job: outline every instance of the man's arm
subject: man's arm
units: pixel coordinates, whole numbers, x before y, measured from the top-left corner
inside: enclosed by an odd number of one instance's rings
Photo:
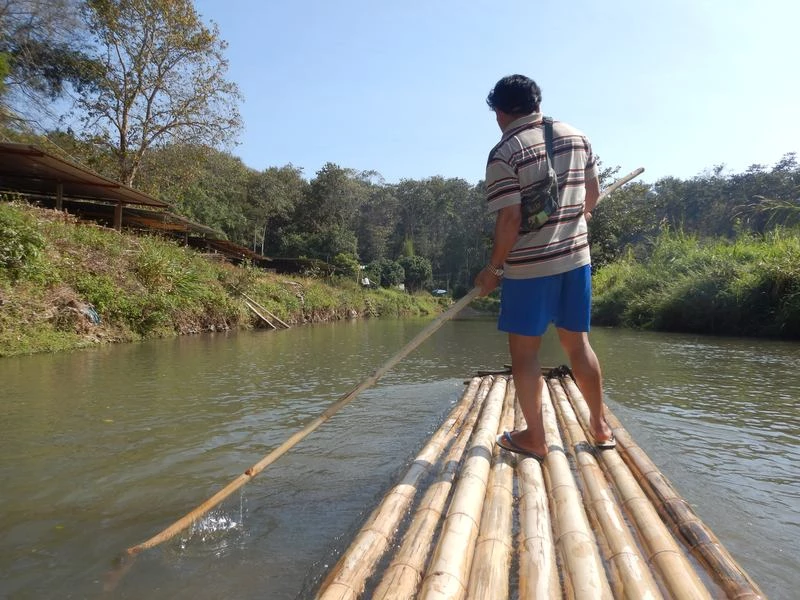
[[[500,277],[491,272],[490,267],[496,270],[501,270],[507,257],[517,240],[521,221],[521,209],[519,203],[500,209],[497,213],[490,265],[484,268],[476,277],[475,286],[481,288],[480,296],[487,295],[496,288],[500,281]]]
[[[597,177],[592,177],[586,180],[585,185],[586,194],[585,195],[585,201],[584,214],[587,218],[591,218],[591,213],[596,206],[600,195],[599,181]]]

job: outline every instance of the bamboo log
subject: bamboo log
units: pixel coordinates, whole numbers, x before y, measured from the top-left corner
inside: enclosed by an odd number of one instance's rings
[[[658,511],[662,519],[682,541],[729,598],[740,600],[753,600],[766,598],[764,594],[756,584],[737,563],[712,532],[700,519],[689,505],[677,492],[646,454],[637,446],[618,420],[609,413],[606,418],[614,430],[616,438],[624,447],[623,458]]]
[[[468,454],[464,464],[443,527],[442,533],[423,581],[419,598],[457,600],[465,597],[467,586],[467,578],[470,571],[481,518],[481,508],[485,496],[491,457],[507,385],[507,378],[499,377],[495,381],[484,405],[483,413],[474,434]]]
[[[482,377],[489,375],[510,375],[511,372],[510,369],[504,369],[482,370],[477,371],[477,375]]]
[[[245,299],[245,303],[251,311],[255,314],[262,320],[268,324],[272,329],[276,329],[276,326],[267,318],[262,314],[259,311],[250,301],[246,300]]]
[[[375,509],[350,546],[326,578],[317,597],[325,600],[342,599],[355,599],[362,593],[366,581],[373,571],[377,562],[389,546],[403,517],[406,513],[416,493],[421,478],[438,459],[445,448],[457,434],[476,398],[481,379],[475,378],[462,396],[461,400],[441,426],[419,453],[403,478],[384,498],[380,505]]]
[[[585,509],[597,526],[595,532],[603,555],[610,572],[610,582],[616,598],[627,598],[631,600],[659,600],[662,596],[645,560],[642,556],[619,508],[611,488],[591,451],[574,411],[559,380],[554,378],[548,380],[548,386],[564,432],[566,441],[577,466],[583,484],[582,488]]]
[[[511,533],[513,502],[513,473],[512,458],[494,444],[492,466],[480,523],[480,528],[470,575],[468,581],[468,597],[473,598],[506,600],[509,596],[509,575],[512,551],[512,537]],[[503,409],[497,434],[512,429],[514,422],[514,387],[507,383]]]
[[[597,546],[580,499],[580,493],[571,472],[559,433],[555,412],[547,386],[543,384],[542,409],[547,444],[550,450],[545,460],[545,479],[549,493],[551,511],[554,525],[554,538],[561,561],[565,597],[570,598],[592,600],[610,600],[612,596],[604,571]]]
[[[556,600],[562,597],[552,532],[552,527],[548,505],[548,496],[541,464],[537,460],[528,457],[517,461],[517,471],[520,501],[519,568],[519,598],[525,599],[530,598],[540,600]],[[515,429],[520,430],[526,427],[525,419],[517,402]],[[514,389],[513,378],[509,385]]]
[[[620,500],[634,527],[642,546],[659,582],[668,595],[677,600],[709,600],[711,596],[682,549],[665,525],[633,475],[628,468],[618,452],[604,451],[598,453],[602,464],[615,487]],[[589,411],[588,406],[572,378],[568,376],[562,378],[569,399],[585,431],[589,430]],[[613,429],[621,448],[623,443],[617,435],[618,429]],[[606,414],[610,415],[609,409],[605,406]]]
[[[264,306],[260,304],[243,292],[242,291],[242,296],[248,301],[252,303],[258,307],[263,311],[282,325],[287,329],[291,327],[290,326],[268,310]]]
[[[371,596],[373,600],[410,600],[416,597],[422,578],[426,563],[433,546],[433,540],[442,518],[463,453],[470,438],[486,397],[493,381],[492,377],[483,377],[475,404],[459,434],[449,450],[442,470],[434,483],[430,486],[417,509],[400,547]]]

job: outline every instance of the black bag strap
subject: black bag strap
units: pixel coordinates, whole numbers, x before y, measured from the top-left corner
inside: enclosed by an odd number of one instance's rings
[[[553,117],[543,117],[545,144],[546,151],[548,162],[554,169],[553,148]]]

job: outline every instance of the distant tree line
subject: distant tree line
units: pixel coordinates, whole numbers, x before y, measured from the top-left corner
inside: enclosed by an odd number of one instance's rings
[[[225,43],[215,25],[203,23],[190,0],[0,0],[0,131],[4,140],[25,141],[59,149],[95,170],[169,202],[177,212],[223,232],[227,238],[271,257],[311,257],[331,263],[342,276],[368,279],[386,286],[404,283],[411,289],[446,287],[457,294],[470,288],[475,273],[486,263],[493,222],[484,212],[483,184],[436,176],[387,184],[377,172],[352,170],[329,162],[311,177],[292,164],[253,169],[228,150],[240,130],[239,91],[226,77]],[[589,231],[596,269],[632,252],[644,255],[664,229],[712,237],[734,237],[742,232],[758,234],[797,223],[800,213],[800,171],[794,154],[788,154],[775,166],[754,165],[741,174],[727,174],[722,166],[686,181],[669,176],[651,184],[636,181],[610,196],[596,209]],[[600,183],[611,183],[619,169],[603,168]],[[69,117],[70,129],[62,126],[63,117]]]
[[[705,238],[733,239],[741,234],[765,234],[777,228],[795,228],[800,222],[800,167],[795,153],[787,153],[772,167],[754,163],[744,173],[725,173],[725,166],[717,166],[693,178],[684,180],[666,176],[653,184],[633,183],[613,194],[599,205],[590,226],[590,235],[594,265],[598,268],[613,262],[629,251],[635,251],[641,259],[647,256],[660,232],[667,230]]]

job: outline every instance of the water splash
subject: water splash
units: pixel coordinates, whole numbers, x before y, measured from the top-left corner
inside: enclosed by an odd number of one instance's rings
[[[211,511],[202,518],[194,522],[184,535],[180,537],[179,546],[181,551],[200,548],[211,551],[215,554],[220,555],[235,541],[245,536],[245,522],[244,495],[240,491],[238,511],[232,511],[220,508]]]

